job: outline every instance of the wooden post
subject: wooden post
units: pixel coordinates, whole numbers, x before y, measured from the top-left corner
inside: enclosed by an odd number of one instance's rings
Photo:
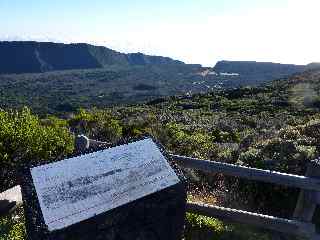
[[[84,151],[89,148],[90,142],[90,140],[84,135],[78,135],[77,137],[76,135],[75,141],[75,145],[76,151],[80,152]]]
[[[312,222],[312,220],[316,207],[319,198],[320,190],[319,188],[319,191],[305,190],[301,190],[299,196],[298,200],[293,216],[294,219],[305,222]],[[308,165],[307,169],[306,174],[307,177],[320,178],[320,161],[318,158],[317,160],[311,161]]]
[[[75,148],[77,152],[82,152],[90,148],[95,148],[105,146],[110,146],[111,144],[107,142],[98,141],[90,139],[84,135],[77,135],[75,139]]]

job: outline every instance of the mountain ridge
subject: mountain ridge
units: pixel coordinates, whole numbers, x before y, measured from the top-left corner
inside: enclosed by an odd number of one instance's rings
[[[291,75],[298,72],[304,71],[307,67],[309,65],[304,65],[286,64],[270,62],[245,61],[233,61],[223,60],[217,62],[213,69],[218,72],[224,72],[233,73],[246,74],[251,73],[249,74],[258,73],[268,73],[270,74],[275,72],[279,73],[283,73]]]
[[[112,66],[117,66],[126,67],[138,65],[177,65],[186,64],[182,61],[168,57],[152,55],[147,55],[140,52],[134,53],[122,53],[103,46],[98,46],[86,43],[62,43],[48,42],[26,41],[0,41],[0,74],[40,73],[52,71],[56,71],[76,69],[85,69],[102,68]],[[286,64],[269,62],[243,61],[233,61],[223,60],[217,62],[212,69],[218,72],[237,73],[245,75],[249,75],[257,74],[261,76],[266,75],[267,79],[274,78],[285,77],[308,69],[312,69],[320,67],[320,63],[312,63],[305,65]]]
[[[176,64],[184,64],[183,62],[167,57],[146,55],[141,53],[131,53],[127,54],[118,52],[109,48],[101,46],[96,46],[85,43],[73,43],[69,44],[48,42],[22,41],[0,41],[0,74],[37,73],[58,70],[83,69],[102,68],[106,66],[115,65],[125,66],[138,65]]]

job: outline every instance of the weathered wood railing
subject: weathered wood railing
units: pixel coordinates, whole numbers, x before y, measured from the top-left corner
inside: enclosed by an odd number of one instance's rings
[[[170,158],[178,163],[183,167],[200,170],[211,173],[221,173],[226,175],[248,179],[287,186],[301,189],[300,195],[292,219],[286,219],[239,210],[204,204],[191,202],[187,202],[187,211],[190,212],[230,221],[253,225],[259,227],[284,233],[297,236],[306,237],[312,240],[320,239],[320,235],[317,235],[315,225],[311,222],[315,211],[316,205],[320,203],[320,162],[317,160],[310,162],[307,169],[306,176],[302,176],[277,172],[273,171],[245,167],[236,165],[192,158],[177,155],[169,154]],[[88,139],[84,136],[79,136],[76,141],[77,148],[81,151],[83,146],[90,147],[95,147],[101,145],[106,145],[107,143]]]
[[[188,202],[186,211],[230,221],[253,225],[259,227],[284,233],[291,235],[299,236],[314,240],[320,239],[320,237],[316,232],[315,226],[312,221],[316,205],[320,203],[320,162],[317,160],[310,162],[307,169],[306,176],[302,176],[246,167],[206,160],[201,160],[193,158],[175,155],[170,154],[170,157],[184,168],[190,168],[212,173],[221,173],[227,175],[259,181],[288,186],[301,189],[298,201],[292,219],[286,219],[249,212],[240,210],[227,208],[192,202]],[[90,147],[94,147],[102,145],[108,145],[108,143],[91,140],[84,136],[80,136],[76,138],[76,147],[79,152]],[[20,200],[18,189],[16,187],[16,198]],[[0,199],[5,199],[5,195],[0,194]]]
[[[176,161],[182,166],[186,168],[190,168],[212,173],[221,173],[226,175],[283,185],[302,189],[292,219],[286,219],[228,208],[221,207],[189,202],[186,209],[191,212],[227,220],[248,224],[267,229],[298,236],[306,237],[313,240],[320,239],[316,232],[315,225],[311,222],[316,206],[320,201],[320,165],[319,161],[313,161],[308,165],[307,176],[294,175],[271,171],[245,167],[229,164],[212,161],[201,160],[197,159],[175,155],[170,155],[171,158]]]

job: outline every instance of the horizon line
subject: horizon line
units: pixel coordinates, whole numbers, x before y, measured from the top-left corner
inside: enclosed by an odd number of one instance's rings
[[[252,62],[259,63],[270,63],[275,64],[290,65],[301,66],[305,66],[316,63],[320,63],[320,62],[313,61],[306,64],[285,63],[281,62],[271,61],[267,61],[245,60],[229,60],[225,59],[217,60],[215,64],[213,64],[213,67],[211,66],[203,66],[206,64],[196,63],[186,63],[186,62],[179,59],[177,59],[173,57],[156,54],[150,54],[139,51],[135,52],[129,52],[117,50],[114,49],[102,44],[91,42],[75,42],[71,41],[51,40],[44,40],[46,39],[40,40],[32,39],[28,40],[24,39],[19,40],[19,39],[16,40],[0,39],[0,42],[20,42],[41,43],[50,43],[54,44],[73,45],[81,44],[90,45],[96,47],[101,47],[123,54],[141,54],[149,56],[160,57],[167,57],[172,59],[173,60],[182,62],[183,64],[194,65],[199,65],[202,67],[206,68],[214,68],[215,65],[219,62],[243,62],[254,63]]]

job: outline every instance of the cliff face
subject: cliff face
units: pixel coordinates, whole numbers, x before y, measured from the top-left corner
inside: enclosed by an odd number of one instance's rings
[[[311,63],[306,66],[307,70],[319,70],[320,68],[320,62],[313,62]]]
[[[131,54],[127,54],[127,59],[130,65],[144,65],[165,64],[183,64],[183,62],[166,57],[152,56],[145,55],[141,53],[129,53]]]
[[[170,58],[158,56],[149,56],[141,53],[129,54],[120,53],[108,48],[86,44],[67,44],[44,42],[0,42],[0,74],[21,73],[36,73],[57,70],[82,69],[101,68],[110,65],[118,65],[122,66],[133,65],[173,64],[183,64],[183,62],[177,61]]]
[[[292,75],[292,74],[301,72],[305,70],[306,66],[304,65],[283,64],[267,62],[244,61],[220,61],[215,65],[214,70],[218,72],[239,73],[240,75],[253,74],[257,74],[261,75],[266,74],[278,75],[279,77]]]

